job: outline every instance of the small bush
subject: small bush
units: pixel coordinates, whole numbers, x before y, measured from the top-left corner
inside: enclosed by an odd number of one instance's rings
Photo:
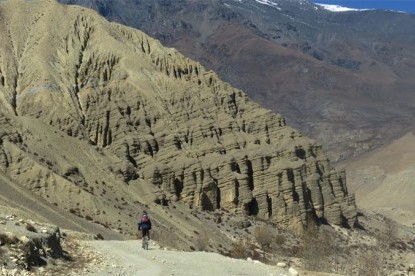
[[[388,218],[384,218],[384,231],[378,233],[377,238],[380,247],[384,247],[386,246],[393,247],[393,246],[397,240],[397,223],[392,220]]]
[[[209,237],[207,233],[205,232],[203,232],[199,235],[198,235],[195,241],[195,248],[199,251],[205,251],[209,245]]]
[[[255,230],[254,235],[255,239],[260,245],[268,248],[273,240],[273,235],[270,229],[266,226],[261,226],[263,227],[257,227]]]
[[[290,257],[295,257],[299,256],[300,252],[301,252],[301,248],[299,246],[293,245],[295,246],[288,246],[290,247],[283,249],[285,250],[285,254]]]
[[[3,234],[5,233],[0,233],[0,246],[7,244],[6,240],[7,241],[8,240],[7,235]]]
[[[64,174],[64,176],[68,176],[66,177],[79,174],[79,169],[77,167],[73,166],[72,166],[68,168],[67,168]]]
[[[408,248],[408,246],[404,241],[400,240],[396,240],[394,241],[389,244],[390,248],[400,250],[407,250]]]
[[[229,257],[241,259],[246,259],[248,256],[248,252],[246,244],[245,245],[242,241],[238,241],[233,243],[231,248],[229,252],[228,253]]]
[[[4,233],[0,233],[0,245],[6,245],[15,244],[19,241],[16,236],[13,235],[11,236]]]
[[[28,223],[26,225],[26,229],[31,232],[35,232],[36,234],[37,230],[32,224]]]
[[[274,238],[274,242],[279,246],[283,245],[286,241],[286,239],[284,235],[280,234],[276,235]]]
[[[359,262],[357,269],[358,275],[366,276],[379,275],[385,275],[383,270],[382,272],[382,263],[384,263],[384,261],[382,257],[382,253],[377,250],[369,250],[369,251],[362,253],[360,253]]]
[[[93,237],[95,238],[93,239],[98,240],[104,240],[104,236],[103,238],[102,234],[99,233]]]

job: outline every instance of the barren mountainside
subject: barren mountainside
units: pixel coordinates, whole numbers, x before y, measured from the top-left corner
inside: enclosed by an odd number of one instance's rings
[[[357,204],[362,208],[379,210],[395,220],[405,223],[411,226],[415,226],[415,207],[413,197],[415,187],[413,182],[415,170],[414,164],[415,152],[413,146],[415,141],[413,133],[409,133],[389,144],[380,148],[355,160],[351,160],[341,165],[347,169],[348,182],[350,190],[356,193]]]
[[[415,27],[415,15],[403,13],[375,10],[343,12],[331,12],[307,0],[212,0],[208,1],[178,0],[173,1],[159,0],[126,1],[116,0],[59,0],[63,2],[82,5],[93,8],[110,20],[135,27],[160,40],[165,45],[173,47],[218,73],[222,79],[243,90],[254,100],[266,107],[283,115],[289,124],[294,126],[323,145],[332,161],[342,160],[359,155],[403,135],[413,128],[414,106],[413,94],[415,67],[415,38],[412,31]]]
[[[38,195],[58,208],[127,234],[134,234],[137,213],[144,208],[149,208],[160,231],[167,231],[172,242],[189,242],[195,229],[205,227],[195,216],[179,215],[192,209],[213,210],[221,209],[240,215],[251,215],[299,230],[309,217],[339,225],[354,226],[356,215],[354,197],[348,194],[344,172],[334,171],[319,145],[287,126],[283,117],[261,107],[253,102],[241,91],[220,80],[216,74],[180,54],[174,49],[162,47],[160,43],[140,31],[107,21],[91,10],[58,4],[55,0],[38,0],[34,1],[12,0],[0,2],[0,174],[14,183]],[[230,239],[223,232],[215,231],[217,241]]]

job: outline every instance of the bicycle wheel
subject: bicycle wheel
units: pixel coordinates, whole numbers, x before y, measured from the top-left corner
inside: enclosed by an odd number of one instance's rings
[[[148,250],[149,243],[148,238],[148,236],[145,236],[145,250]]]
[[[146,235],[147,236],[143,236],[142,239],[142,248],[146,250],[148,250],[148,236]]]

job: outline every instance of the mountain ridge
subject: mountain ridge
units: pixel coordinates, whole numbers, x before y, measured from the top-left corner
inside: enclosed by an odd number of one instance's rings
[[[202,3],[197,1],[143,1],[139,3],[126,3],[115,0],[108,1],[90,0],[64,0],[60,2],[84,5],[98,10],[109,19],[138,28],[161,40],[163,44],[177,48],[183,53],[199,61],[205,66],[214,70],[225,80],[247,92],[250,97],[264,106],[284,115],[288,122],[323,145],[331,160],[336,161],[359,155],[399,137],[412,127],[413,108],[412,89],[414,84],[412,78],[415,58],[413,54],[415,38],[409,30],[415,24],[414,15],[394,13],[378,10],[353,12],[333,13],[307,1],[267,1],[268,5],[255,1],[211,1]]]
[[[147,209],[151,212],[159,234],[165,241],[183,249],[193,243],[194,233],[205,227],[203,221],[193,212],[232,212],[238,217],[250,216],[300,231],[310,219],[351,227],[356,223],[356,208],[353,195],[348,194],[344,172],[334,171],[319,145],[286,125],[283,117],[258,106],[241,91],[220,80],[214,72],[206,70],[198,63],[184,57],[174,49],[164,48],[160,43],[141,32],[103,19],[96,13],[82,8],[65,6],[52,1],[27,1],[0,2],[2,34],[3,46],[0,50],[2,83],[0,87],[2,98],[0,158],[0,172],[22,187],[38,195],[62,210],[130,236],[134,236],[136,210]],[[210,231],[214,234],[213,246],[222,244],[225,249],[233,242],[217,225],[209,225]],[[174,228],[174,238],[167,235]]]
[[[354,195],[349,192],[344,171],[334,169],[320,145],[286,124],[284,117],[252,102],[244,92],[221,80],[218,75],[140,31],[108,21],[89,9],[62,5],[54,1],[8,0],[0,2],[0,75],[0,207],[3,213],[14,213],[15,207],[23,206],[17,211],[25,216],[1,216],[0,220],[7,221],[2,230],[13,224],[28,233],[26,222],[38,226],[31,220],[32,214],[59,227],[85,231],[91,234],[65,232],[64,249],[77,260],[72,265],[60,260],[49,260],[52,267],[38,269],[46,274],[55,272],[130,273],[136,263],[137,241],[130,241],[128,252],[122,253],[124,242],[104,242],[95,244],[104,249],[103,253],[120,250],[121,254],[100,260],[95,248],[77,247],[77,238],[93,238],[132,239],[137,236],[137,222],[143,210],[147,210],[153,222],[151,238],[164,247],[188,251],[209,251],[235,257],[273,261],[282,255],[287,264],[305,269],[353,274],[380,271],[391,274],[410,273],[415,248],[413,228],[398,225],[382,216],[361,210],[357,213]],[[1,247],[6,267],[1,271],[15,271],[25,258],[10,241]],[[151,261],[140,259],[159,270],[158,263],[171,265],[171,258],[161,259],[157,257]],[[175,255],[173,262],[185,262],[189,253]],[[215,255],[208,253],[195,254],[202,256]]]
[[[414,187],[413,186],[414,162],[415,156],[411,146],[415,143],[413,132],[410,132],[389,144],[382,147],[355,160],[350,160],[341,164],[341,166],[347,169],[350,190],[356,193],[358,205],[366,209],[377,210],[400,222],[409,226],[413,226],[415,213],[412,197]]]

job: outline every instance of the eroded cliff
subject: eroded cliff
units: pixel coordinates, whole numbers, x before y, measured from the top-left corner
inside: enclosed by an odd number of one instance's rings
[[[139,31],[109,22],[89,10],[61,5],[51,0],[24,1],[18,0],[0,2],[0,122],[0,172],[22,186],[40,195],[48,201],[70,212],[124,231],[132,228],[131,218],[138,207],[155,202],[160,205],[151,209],[166,228],[178,222],[164,215],[163,205],[180,204],[205,210],[221,209],[271,220],[281,225],[300,229],[310,216],[335,224],[352,226],[357,218],[354,197],[348,194],[344,172],[334,171],[319,145],[285,124],[284,118],[255,104],[241,91],[220,80],[217,75],[172,49],[162,47],[159,42]],[[198,223],[193,219],[181,221],[187,226],[180,230],[185,233]]]

